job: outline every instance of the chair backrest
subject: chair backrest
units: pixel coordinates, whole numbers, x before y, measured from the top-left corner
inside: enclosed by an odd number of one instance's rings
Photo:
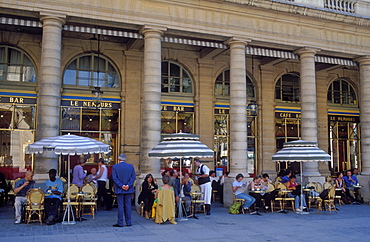
[[[84,193],[89,193],[89,195],[85,195],[84,197],[86,198],[95,197],[95,192],[93,187],[89,184],[86,184],[82,186],[81,191],[86,192]]]
[[[329,189],[333,187],[333,185],[329,182],[325,182],[324,185],[324,189]]]
[[[278,183],[276,187],[276,189],[285,190],[288,188],[286,187],[285,184],[282,183]],[[280,196],[283,195],[285,194],[281,192],[278,193]]]
[[[193,184],[191,187],[191,192],[200,191],[200,189],[198,185]]]
[[[319,182],[314,182],[315,190],[319,193],[321,193],[323,190],[322,184]]]
[[[70,192],[70,198],[74,199],[75,198],[76,198],[76,193],[80,192],[79,191],[79,188],[74,184],[70,184],[70,186],[71,187],[67,188],[66,194],[65,192],[66,196],[68,196],[68,189]],[[75,194],[73,194],[74,192]]]
[[[67,180],[63,177],[58,178],[64,183],[67,183]]]
[[[97,194],[97,191],[98,189],[96,184],[92,182],[90,182],[89,184],[93,189],[95,194],[96,192]]]
[[[11,187],[14,191],[14,187],[16,183],[20,180],[22,179],[20,178],[18,178],[14,180],[11,180]]]
[[[27,193],[27,200],[28,204],[32,210],[32,208],[38,208],[40,209],[44,201],[44,192],[40,189],[30,189]]]
[[[328,199],[334,199],[335,195],[335,186],[331,186],[331,187],[328,193]]]
[[[275,190],[275,186],[271,183],[268,183],[268,188],[266,192],[271,192]]]

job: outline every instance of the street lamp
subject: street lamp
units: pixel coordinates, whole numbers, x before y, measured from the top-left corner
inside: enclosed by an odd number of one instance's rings
[[[248,105],[249,115],[252,116],[257,116],[258,106],[255,100],[251,100]]]

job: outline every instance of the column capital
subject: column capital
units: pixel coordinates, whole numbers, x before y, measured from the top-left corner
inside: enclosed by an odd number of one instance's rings
[[[364,55],[366,56],[357,57],[359,58],[354,59],[354,61],[359,63],[361,65],[370,65],[370,55]]]
[[[66,22],[66,17],[68,17],[64,14],[57,13],[51,12],[40,12],[40,20],[43,24],[43,25],[47,22],[45,21],[50,21],[59,22],[60,25],[64,25]]]
[[[150,25],[145,25],[140,29],[140,33],[144,35],[145,36],[147,35],[145,34],[152,33],[156,33],[160,35],[161,36],[163,36],[165,31],[167,31],[167,27],[162,26]]]
[[[235,45],[244,45],[245,48],[249,42],[250,43],[253,40],[251,39],[242,37],[238,37],[234,36],[235,37],[231,37],[223,43],[227,44],[231,47]]]
[[[304,47],[302,48],[301,48],[293,52],[295,54],[297,54],[301,57],[309,55],[309,56],[313,56],[318,52],[321,50],[319,48],[311,47]]]

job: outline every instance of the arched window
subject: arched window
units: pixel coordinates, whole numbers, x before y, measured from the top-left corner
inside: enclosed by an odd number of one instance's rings
[[[162,69],[161,92],[164,93],[192,93],[193,89],[192,80],[189,74],[186,70],[185,68],[174,62],[170,61],[162,61]]]
[[[226,70],[222,72],[216,79],[214,91],[215,92],[215,96],[230,96],[230,70]],[[247,98],[253,98],[255,97],[254,90],[254,86],[252,82],[248,76],[246,76],[247,88]]]
[[[29,56],[23,51],[13,47],[7,46],[0,46],[0,81],[7,81],[30,82],[36,82],[36,73],[34,65]]]
[[[285,74],[281,77],[279,79],[276,84],[275,89],[275,99],[287,102],[299,102],[300,100],[300,78],[297,74],[291,73],[287,74]]]
[[[333,81],[329,87],[327,95],[327,103],[338,104],[353,105],[357,105],[357,99],[356,94],[353,87],[347,80],[343,79],[340,79]]]
[[[120,82],[118,72],[110,60],[100,55],[94,53],[90,53],[90,54],[79,56],[72,60],[66,69],[64,73],[63,80],[63,84],[67,85],[71,85],[99,87],[104,87],[119,88]]]

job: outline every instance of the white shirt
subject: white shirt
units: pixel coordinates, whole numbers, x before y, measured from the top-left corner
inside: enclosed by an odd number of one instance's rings
[[[97,173],[97,175],[100,175],[101,169],[102,168],[104,168],[104,170],[102,174],[99,179],[96,180],[99,181],[105,181],[105,183],[108,179],[108,170],[106,166],[104,165],[102,165],[99,169]]]

